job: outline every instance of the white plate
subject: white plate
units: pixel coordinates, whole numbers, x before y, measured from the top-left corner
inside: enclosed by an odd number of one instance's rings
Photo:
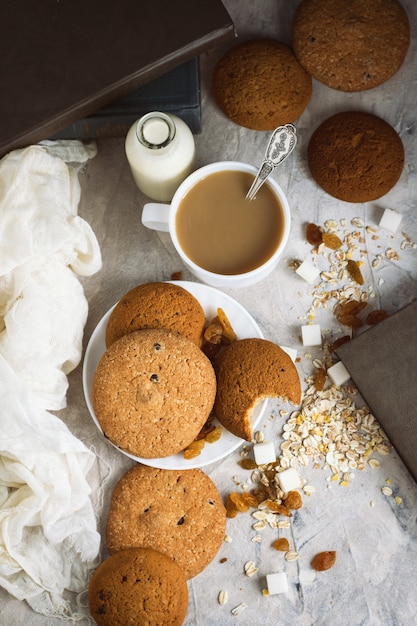
[[[189,291],[200,303],[209,322],[217,313],[217,309],[222,308],[228,317],[235,332],[239,339],[255,337],[263,338],[263,334],[255,321],[243,306],[226,294],[212,287],[198,283],[183,281],[175,281],[174,283]],[[219,440],[211,444],[206,443],[200,455],[190,460],[184,459],[182,453],[163,458],[146,459],[132,455],[114,446],[122,453],[138,462],[157,468],[168,469],[189,469],[202,467],[220,460],[228,455],[242,444],[243,440],[233,435],[222,427],[222,433]],[[92,403],[91,392],[94,374],[99,361],[105,350],[105,331],[109,317],[114,307],[114,305],[102,318],[92,334],[86,349],[83,366],[83,386],[86,402],[91,415],[98,429],[103,432],[94,412]],[[266,409],[268,400],[264,400],[255,407],[253,414],[253,423],[254,429],[260,421]],[[215,419],[214,424],[219,425]]]

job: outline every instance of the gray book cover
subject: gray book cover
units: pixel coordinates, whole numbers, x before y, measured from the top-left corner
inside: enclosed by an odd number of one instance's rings
[[[349,372],[353,381],[374,415],[378,420],[396,450],[417,483],[417,299],[397,312],[337,349],[336,353]]]

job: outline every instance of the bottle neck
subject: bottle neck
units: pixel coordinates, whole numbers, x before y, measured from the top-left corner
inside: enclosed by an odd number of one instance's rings
[[[138,141],[145,147],[152,150],[160,150],[167,147],[175,139],[176,129],[174,122],[170,116],[161,112],[153,112],[147,114],[140,119],[137,125],[136,134]]]

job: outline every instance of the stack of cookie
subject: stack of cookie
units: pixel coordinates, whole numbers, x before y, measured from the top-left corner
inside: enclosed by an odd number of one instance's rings
[[[152,459],[170,456],[184,450],[196,437],[212,412],[216,391],[216,378],[211,362],[200,348],[205,324],[205,314],[200,304],[192,294],[178,285],[170,283],[148,283],[139,286],[128,292],[118,303],[110,316],[106,332],[106,350],[100,360],[94,376],[92,394],[94,411],[105,435],[115,445],[131,455],[145,459]]]
[[[187,581],[202,571],[215,557],[224,539],[226,520],[226,512],[217,489],[211,479],[201,469],[179,470],[161,470],[137,464],[122,477],[113,491],[107,523],[106,537],[110,557],[103,562],[94,573],[89,586],[89,604],[92,615],[99,626],[125,626],[129,624],[148,624],[152,626],[176,626],[182,624],[188,608],[188,592]]]
[[[201,349],[205,324],[205,314],[200,304],[190,292],[175,284],[155,282],[137,286],[122,297],[111,313],[106,330],[106,350],[99,362],[94,376],[92,394],[94,411],[104,433],[116,446],[133,455],[148,459],[172,455],[184,449],[197,436],[212,410],[216,392],[216,378],[211,362]],[[216,487],[209,477],[199,469],[180,471],[159,469],[137,464],[122,477],[113,491],[107,524],[107,547],[110,555],[95,571],[89,586],[89,607],[97,624],[111,626],[142,623],[158,626],[182,624],[188,608],[188,580],[204,569],[215,556],[224,538],[226,518],[225,510]]]
[[[291,47],[271,39],[244,41],[226,53],[215,68],[212,87],[214,97],[221,110],[235,123],[254,130],[271,130],[280,125],[295,122],[308,106],[312,93],[313,79],[329,88],[345,92],[360,92],[376,88],[389,79],[401,68],[408,50],[410,39],[410,26],[408,17],[398,0],[302,0],[296,9],[292,25]],[[377,199],[388,192],[400,178],[404,163],[404,147],[396,131],[385,121],[369,113],[347,110],[332,116],[317,128],[309,144],[308,161],[312,177],[327,193],[341,200],[356,203]]]

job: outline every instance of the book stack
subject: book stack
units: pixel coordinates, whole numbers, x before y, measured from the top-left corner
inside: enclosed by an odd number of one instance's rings
[[[37,2],[30,0],[14,0],[3,4],[0,24],[0,157],[12,150],[46,139],[128,96],[144,85],[198,56],[210,48],[235,37],[234,25],[221,0],[140,0],[120,0],[113,2],[98,0],[44,0]]]
[[[51,139],[95,139],[126,136],[129,129],[134,122],[143,115],[151,111],[160,111],[176,115],[185,121],[195,135],[201,131],[201,110],[199,64],[199,58],[195,57],[145,85],[85,118],[76,122],[52,136]]]

